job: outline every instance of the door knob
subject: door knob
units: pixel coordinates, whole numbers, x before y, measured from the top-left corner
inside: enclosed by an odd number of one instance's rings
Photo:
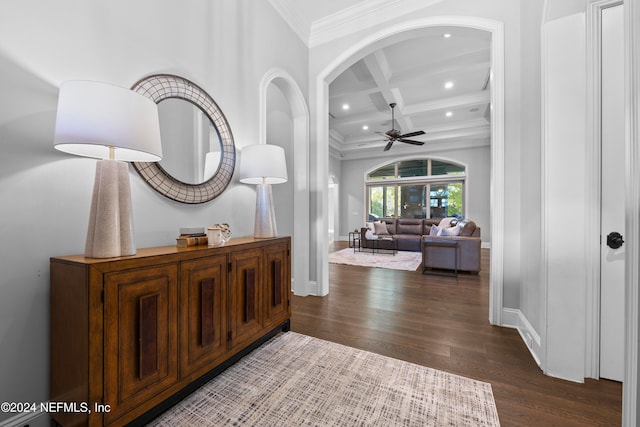
[[[607,244],[610,248],[614,249],[618,249],[622,246],[624,242],[623,237],[620,233],[616,232],[611,232],[607,237]]]

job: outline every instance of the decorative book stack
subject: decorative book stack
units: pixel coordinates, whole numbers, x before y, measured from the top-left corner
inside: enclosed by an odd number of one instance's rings
[[[176,241],[176,247],[187,247],[201,245],[208,245],[208,239],[203,227],[185,227],[180,229],[180,234]]]

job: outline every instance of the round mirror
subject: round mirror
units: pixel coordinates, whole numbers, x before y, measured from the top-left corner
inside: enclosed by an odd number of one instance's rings
[[[159,163],[160,167],[166,172],[178,180],[191,185],[201,184],[209,180],[217,170],[221,157],[221,143],[217,130],[203,111],[189,102],[176,98],[169,98],[158,103],[158,110],[163,151],[163,158]]]
[[[235,148],[233,138],[227,121],[215,102],[203,89],[186,79],[178,76],[163,74],[150,76],[137,82],[131,89],[154,100],[158,105],[163,151],[163,158],[161,162],[153,163],[133,162],[134,168],[149,185],[164,196],[179,202],[193,204],[210,201],[222,193],[231,180],[235,165]]]

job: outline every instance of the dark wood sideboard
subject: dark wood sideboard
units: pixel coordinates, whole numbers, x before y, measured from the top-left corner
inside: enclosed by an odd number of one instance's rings
[[[66,410],[50,414],[53,423],[64,426],[85,425],[89,426],[142,424],[156,416],[281,330],[289,330],[291,279],[291,238],[282,237],[270,239],[236,238],[219,247],[198,246],[185,248],[171,246],[140,249],[135,256],[104,259],[86,258],[82,255],[51,257],[50,321],[50,400],[67,404]]]

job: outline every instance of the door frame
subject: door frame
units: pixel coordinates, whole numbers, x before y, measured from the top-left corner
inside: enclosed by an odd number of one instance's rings
[[[640,278],[640,160],[640,55],[640,24],[640,0],[626,0],[625,5],[625,36],[626,52],[625,81],[627,97],[625,100],[626,114],[626,210],[625,231],[628,236],[626,252],[625,315],[625,340],[626,344],[625,355],[625,371],[623,385],[622,426],[636,426],[640,418],[638,403],[638,376],[640,371],[639,346],[639,316],[640,296],[638,285]]]
[[[585,180],[587,201],[586,223],[590,230],[587,234],[588,244],[586,250],[587,261],[586,312],[586,330],[585,377],[600,379],[600,355],[601,265],[601,233],[593,233],[593,224],[601,224],[601,195],[602,161],[601,150],[602,146],[601,127],[601,32],[602,28],[601,17],[602,10],[623,4],[623,0],[593,0],[588,4],[587,13],[587,82],[588,86],[587,97],[587,121],[589,128],[587,134],[587,179]]]
[[[625,367],[623,383],[622,426],[635,426],[640,419],[638,404],[638,377],[640,373],[639,344],[639,321],[640,293],[638,287],[640,276],[640,269],[638,261],[640,254],[640,146],[640,122],[638,118],[640,111],[640,55],[637,50],[640,46],[640,28],[637,23],[640,19],[640,0],[591,0],[587,6],[587,23],[588,49],[587,53],[588,91],[588,118],[591,124],[587,148],[590,162],[588,166],[592,179],[587,184],[593,185],[594,175],[600,170],[599,155],[595,150],[599,149],[599,145],[594,146],[600,131],[599,123],[593,120],[599,112],[599,86],[596,80],[599,76],[600,47],[599,42],[599,13],[602,8],[613,6],[617,3],[624,3],[625,29],[625,84],[627,96],[625,100],[626,119],[625,158],[625,183],[626,187],[625,208],[625,231],[627,235],[625,264]],[[595,245],[589,245],[587,255],[592,267],[588,272],[587,293],[588,300],[587,321],[587,376],[599,376],[599,299],[595,301],[595,295],[599,295],[599,238],[596,252]],[[599,220],[599,209],[593,209],[593,204],[598,200],[600,190],[598,181],[597,194],[593,186],[587,194],[590,202],[587,218],[592,221]]]

